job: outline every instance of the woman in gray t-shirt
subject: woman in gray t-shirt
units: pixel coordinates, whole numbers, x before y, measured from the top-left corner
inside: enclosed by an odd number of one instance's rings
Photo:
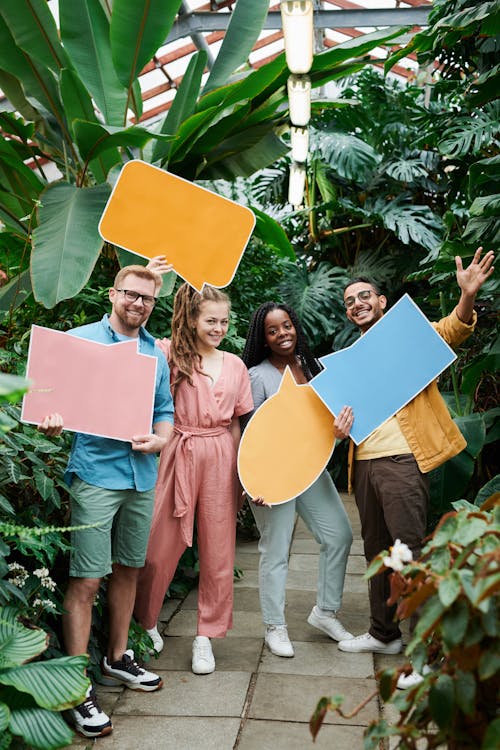
[[[347,560],[352,540],[352,532],[344,507],[330,476],[326,469],[307,490],[293,500],[271,507],[265,505],[265,498],[250,499],[250,505],[260,533],[259,590],[261,608],[265,627],[265,642],[271,652],[279,656],[292,657],[295,653],[289,639],[285,619],[285,592],[290,545],[297,512],[321,546],[316,604],[308,617],[309,624],[321,630],[335,641],[352,637],[339,620],[337,614],[341,604]],[[288,305],[266,302],[255,311],[252,318],[242,359],[249,369],[255,410],[278,390],[284,370],[288,366],[298,384],[305,384],[322,369],[311,353],[296,314]],[[335,421],[336,437],[343,438],[348,435],[353,417],[351,407],[344,407]]]

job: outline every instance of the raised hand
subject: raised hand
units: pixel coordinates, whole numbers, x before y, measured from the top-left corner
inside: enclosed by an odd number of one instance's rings
[[[493,251],[489,251],[481,258],[483,248],[479,247],[476,251],[471,262],[468,267],[464,269],[461,257],[456,255],[455,259],[457,271],[456,272],[457,282],[464,295],[471,296],[475,296],[485,281],[491,276],[494,271],[493,260],[494,262],[494,255]]]
[[[173,265],[167,261],[165,255],[156,256],[150,260],[146,267],[151,271],[160,275],[162,275],[171,272],[173,269]]]

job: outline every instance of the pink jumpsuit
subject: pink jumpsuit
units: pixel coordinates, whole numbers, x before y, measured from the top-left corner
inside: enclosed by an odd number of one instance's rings
[[[187,546],[192,546],[193,525],[196,512],[200,574],[198,594],[198,635],[223,638],[232,625],[233,585],[237,496],[236,452],[233,437],[229,429],[231,420],[253,410],[250,382],[247,370],[241,359],[224,351],[221,374],[214,385],[209,377],[193,372],[193,387],[186,380],[178,387],[175,399],[174,433],[161,455],[155,498],[155,505],[145,566],[139,574],[134,614],[143,627],[150,629],[156,625],[166,592],[175,573],[179,559]],[[168,358],[170,341],[164,340],[158,343]]]

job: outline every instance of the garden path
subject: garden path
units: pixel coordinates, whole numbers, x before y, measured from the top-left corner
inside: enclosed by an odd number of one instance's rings
[[[345,653],[338,650],[335,642],[307,623],[307,617],[314,604],[318,561],[318,546],[300,519],[294,530],[287,585],[287,619],[289,634],[295,648],[295,658],[289,659],[276,657],[263,645],[263,631],[258,598],[258,557],[257,542],[238,541],[236,563],[244,572],[243,578],[235,583],[234,626],[226,639],[212,641],[217,670],[211,675],[198,676],[191,673],[191,647],[196,628],[197,591],[193,591],[183,600],[168,600],[162,611],[162,630],[165,634],[165,650],[150,666],[164,678],[164,688],[156,693],[141,693],[122,688],[97,687],[101,706],[113,717],[114,731],[110,736],[93,741],[78,738],[72,747],[77,750],[97,744],[99,750],[310,750],[363,750],[363,729],[380,714],[378,699],[373,699],[352,719],[344,719],[334,713],[328,713],[316,741],[312,743],[308,722],[320,696],[345,695],[344,711],[350,712],[375,689],[374,673],[382,667],[401,663],[405,657]],[[362,578],[365,568],[357,510],[352,496],[342,495],[353,528],[354,540],[349,559],[341,618],[347,629],[356,634],[366,631],[369,617],[366,581]]]

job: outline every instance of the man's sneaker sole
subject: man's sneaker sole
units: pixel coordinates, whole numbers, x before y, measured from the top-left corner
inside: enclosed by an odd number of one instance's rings
[[[372,645],[369,647],[352,648],[355,646],[356,637],[352,639],[347,639],[338,643],[338,649],[344,652],[351,653],[374,653],[392,655],[396,655],[402,652],[403,648],[403,643],[399,640],[387,643],[382,646]]]
[[[150,684],[138,684],[126,681],[126,680],[112,676],[107,673],[103,673],[103,680],[98,681],[103,685],[116,687],[117,686],[124,686],[130,689],[145,692],[152,692],[161,689],[165,682],[160,678],[159,682]]]
[[[106,725],[99,730],[88,730],[83,727],[79,726],[78,723],[73,720],[73,717],[66,715],[67,722],[69,723],[76,733],[83,737],[88,738],[96,738],[106,736],[112,733],[113,729],[112,724]]]

